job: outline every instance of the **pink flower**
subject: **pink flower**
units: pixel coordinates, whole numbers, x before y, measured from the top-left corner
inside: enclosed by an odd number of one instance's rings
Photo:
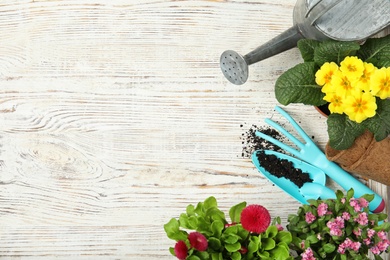
[[[306,249],[305,252],[304,252],[301,254],[302,260],[313,260],[317,259],[315,258],[312,250],[310,247]]]
[[[318,206],[317,211],[318,216],[320,216],[320,217],[325,215],[326,214],[328,209],[328,205],[327,204],[323,202],[324,203],[322,203]]]
[[[371,252],[376,255],[382,254],[381,253],[381,252],[377,246],[373,246],[375,247],[370,248]]]
[[[362,198],[359,198],[359,202],[361,207],[366,208],[368,207],[369,203],[366,199]]]
[[[387,233],[384,231],[379,231],[377,234],[379,238],[383,240],[387,239]]]
[[[277,227],[278,231],[283,231],[284,229],[282,225],[280,224],[276,224],[275,226]]]
[[[241,214],[241,223],[243,228],[251,232],[258,233],[258,234],[263,232],[267,229],[270,224],[271,220],[271,218],[270,214],[266,208],[260,205],[250,205],[243,209],[243,210]]]
[[[384,240],[383,240],[377,243],[377,246],[379,250],[383,252],[384,251],[390,246],[390,241],[386,239]]]
[[[336,218],[336,219],[328,221],[327,226],[330,230],[330,235],[335,236],[341,236],[343,233],[342,228],[344,228],[344,219],[340,216]]]
[[[371,244],[371,239],[370,238],[366,238],[364,239],[363,240],[364,244],[369,245]]]
[[[355,242],[350,239],[351,238],[346,238],[345,241],[340,244],[338,248],[338,252],[342,254],[345,254],[345,250],[347,249],[351,249],[355,251],[356,252],[358,252],[360,248],[361,244],[360,242]]]
[[[359,228],[355,229],[354,228],[353,233],[357,236],[361,236],[362,230]]]
[[[368,216],[366,212],[363,212],[359,214],[357,218],[354,219],[354,221],[359,223],[359,224],[364,226],[368,224]]]
[[[355,212],[359,212],[361,211],[361,207],[358,200],[353,198],[351,198],[350,201],[350,205],[354,208]]]
[[[367,232],[367,236],[370,238],[372,238],[375,234],[376,233],[375,230],[371,229],[368,229]]]
[[[188,250],[187,246],[184,241],[180,240],[175,245],[174,250],[175,254],[178,259],[182,260],[186,259],[188,252]]]
[[[189,241],[192,247],[199,251],[203,251],[207,250],[208,246],[208,242],[205,236],[202,234],[198,232],[193,232],[188,235],[188,237]]]
[[[349,220],[351,216],[350,215],[348,212],[343,212],[342,217],[344,220]]]
[[[315,215],[310,212],[307,212],[305,215],[305,221],[309,224],[310,224],[316,219]]]

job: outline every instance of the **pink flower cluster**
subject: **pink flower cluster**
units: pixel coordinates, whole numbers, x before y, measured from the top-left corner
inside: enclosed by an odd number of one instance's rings
[[[364,226],[368,224],[368,214],[365,212],[363,212],[359,214],[357,218],[354,219],[354,221],[359,223],[360,225]]]
[[[301,254],[302,260],[316,260],[316,257],[315,259],[314,254],[311,248],[310,247],[306,249],[305,252],[304,252]]]
[[[343,234],[344,223],[344,219],[342,217],[338,216],[336,219],[328,221],[327,224],[327,226],[330,230],[330,235],[335,236],[342,236]]]
[[[351,198],[349,202],[352,207],[354,208],[355,212],[359,212],[364,208],[368,207],[369,204],[367,200],[363,198],[355,199],[356,198]]]
[[[385,251],[390,246],[390,242],[387,237],[387,233],[383,231],[380,231],[376,233],[375,231],[371,229],[369,229],[367,233],[368,238],[364,239],[363,243],[364,242],[367,245],[373,244],[373,246],[371,246],[370,250],[373,254],[378,255]],[[376,234],[378,234],[377,235],[380,240],[380,241],[375,244],[374,243],[374,235]]]
[[[342,254],[345,254],[346,249],[351,249],[355,251],[356,252],[358,252],[360,248],[361,244],[360,242],[355,242],[350,239],[351,238],[346,238],[345,241],[340,244],[338,248],[338,252]]]
[[[328,206],[327,204],[323,202],[324,203],[319,204],[317,210],[318,217],[319,215],[320,217],[326,215],[328,212]]]

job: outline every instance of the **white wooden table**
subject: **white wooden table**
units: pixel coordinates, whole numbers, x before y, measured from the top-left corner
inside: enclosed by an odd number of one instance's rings
[[[281,216],[285,225],[288,213],[295,213],[299,204],[265,179],[256,171],[249,159],[241,157],[241,135],[253,124],[263,124],[264,118],[272,116],[272,111],[277,102],[274,96],[274,83],[282,72],[302,61],[298,50],[294,49],[251,66],[248,83],[236,87],[225,80],[219,68],[219,56],[225,49],[232,49],[244,54],[290,27],[295,0],[205,1],[133,0],[21,1],[1,0],[0,6],[0,259],[174,259],[167,250],[174,243],[165,236],[163,225],[184,211],[187,204],[195,204],[212,195],[216,197],[223,211],[242,201],[261,204],[269,209],[273,217]],[[327,141],[326,120],[310,107],[291,105],[285,108],[316,141],[322,149]],[[387,187],[371,182],[372,187],[387,198]]]

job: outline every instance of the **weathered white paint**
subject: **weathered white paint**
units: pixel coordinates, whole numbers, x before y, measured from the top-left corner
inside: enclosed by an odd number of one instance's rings
[[[219,56],[226,48],[246,53],[291,26],[294,0],[230,1],[107,0],[93,1],[18,1],[2,0],[0,7],[0,259],[173,259],[167,249],[174,243],[166,238],[162,225],[184,211],[187,204],[194,204],[212,195],[217,198],[223,211],[238,202],[259,203],[268,208],[274,217],[280,215],[285,223],[288,213],[294,213],[299,204],[259,175],[249,160],[241,158],[241,134],[253,124],[263,124],[264,118],[271,116],[273,107],[277,104],[273,91],[274,82],[281,73],[301,61],[298,50],[294,49],[251,66],[250,78],[246,84],[238,87],[227,82],[219,71]],[[327,140],[325,119],[309,106],[293,105],[285,108],[323,148]],[[376,184],[377,189],[387,197],[387,188]]]

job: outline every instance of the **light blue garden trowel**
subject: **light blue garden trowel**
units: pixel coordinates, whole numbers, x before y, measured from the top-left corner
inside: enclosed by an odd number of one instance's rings
[[[303,171],[315,176],[321,175],[321,171],[341,186],[345,190],[354,189],[354,194],[357,199],[366,194],[373,194],[374,198],[369,205],[370,212],[379,213],[385,208],[384,200],[375,192],[341,168],[335,163],[328,160],[325,155],[315,144],[311,139],[294,120],[294,119],[278,106],[274,109],[287,119],[304,141],[304,143],[299,140],[278,124],[270,119],[265,119],[265,122],[283,134],[293,143],[299,148],[297,150],[257,130],[256,135],[278,146],[294,156],[295,158],[281,154],[277,156],[283,156],[294,163],[301,166]],[[325,181],[313,181],[313,183],[307,183],[300,189],[289,180],[289,184],[280,179],[275,179],[261,167],[255,154],[256,150],[251,159],[260,172],[261,172],[274,183],[302,203],[306,202],[306,198],[315,198],[317,195],[322,198],[334,196],[325,185]],[[302,164],[296,157],[307,163],[309,166]]]

